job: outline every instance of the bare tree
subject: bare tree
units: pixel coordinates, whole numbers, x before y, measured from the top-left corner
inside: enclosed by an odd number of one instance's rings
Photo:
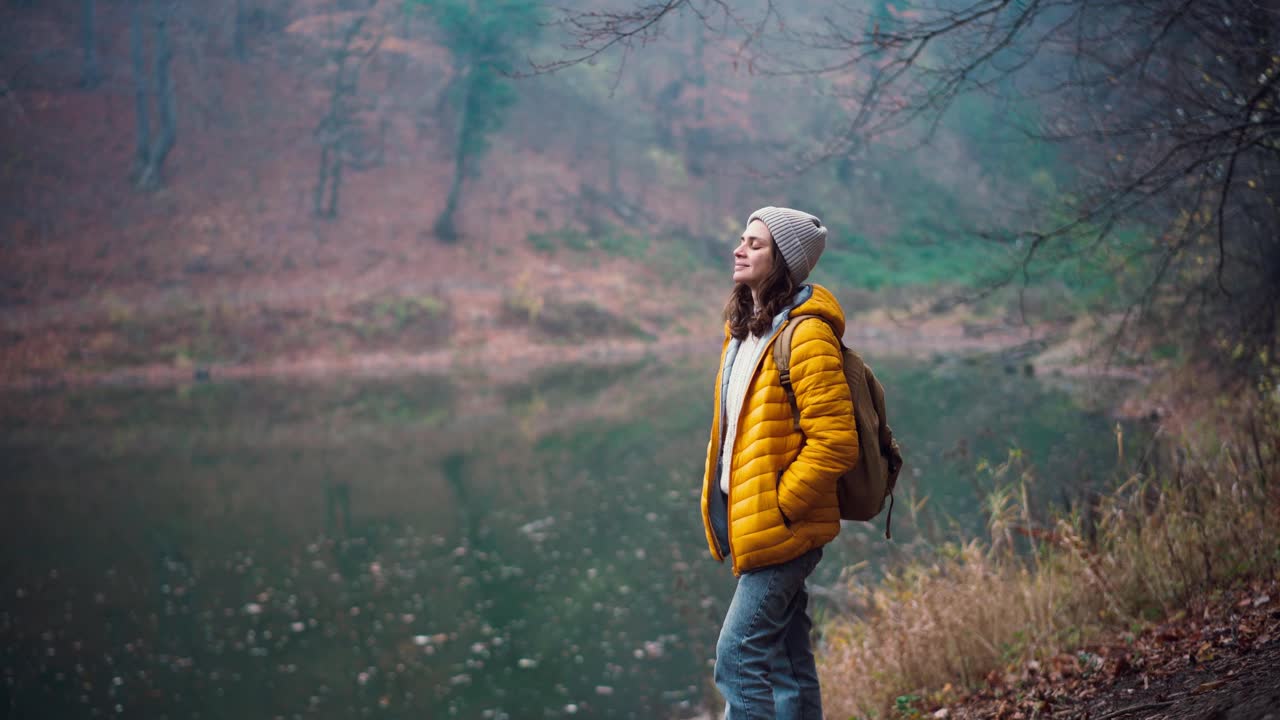
[[[235,0],[233,28],[233,48],[236,58],[243,63],[247,58],[247,53],[245,41],[245,27],[247,22],[244,4],[244,0]]]
[[[131,13],[131,48],[135,93],[137,139],[133,177],[135,184],[142,190],[152,190],[162,186],[162,166],[176,139],[175,101],[170,73],[172,54],[169,31],[170,2],[155,0],[151,3],[150,18],[153,31],[153,68],[149,70],[145,62],[146,30],[144,0],[132,0]],[[151,106],[154,93],[159,126],[154,138],[151,128]]]
[[[1002,95],[1033,110],[1038,120],[1009,127],[1062,148],[1071,168],[1071,184],[1029,227],[981,227],[982,236],[1008,247],[1017,260],[995,272],[981,294],[1007,285],[1024,286],[1083,254],[1098,257],[1116,272],[1123,329],[1142,319],[1164,330],[1179,326],[1196,349],[1227,350],[1241,371],[1275,355],[1280,305],[1280,22],[1278,0],[1121,0],[1107,4],[1076,0],[960,0],[908,7],[883,0],[833,8],[821,18],[783,11],[770,0],[638,0],[621,9],[564,13],[559,24],[576,38],[568,57],[536,67],[546,72],[615,52],[630,53],[657,39],[674,16],[688,10],[708,27],[734,39],[743,64],[754,74],[823,78],[847,113],[840,128],[819,144],[795,149],[795,172],[864,153],[872,140],[913,133],[927,141],[959,98],[977,94]]]
[[[96,88],[101,80],[101,68],[97,52],[96,13],[96,0],[82,0],[82,29],[83,65],[81,83],[82,87],[89,89]]]
[[[383,39],[383,33],[362,34],[369,17],[365,15],[353,19],[342,32],[341,39],[331,54],[335,67],[329,105],[315,131],[315,136],[322,149],[313,205],[316,216],[330,218],[337,217],[340,191],[344,168],[349,165],[358,171],[382,164],[384,138],[386,123],[380,125],[378,141],[372,144],[366,142],[365,133],[358,116],[360,110],[358,88],[360,73],[365,63],[378,51]]]

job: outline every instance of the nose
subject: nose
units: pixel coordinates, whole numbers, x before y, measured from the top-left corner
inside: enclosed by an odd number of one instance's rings
[[[740,243],[735,249],[733,254],[735,258],[741,258],[739,259],[746,258],[745,243]]]

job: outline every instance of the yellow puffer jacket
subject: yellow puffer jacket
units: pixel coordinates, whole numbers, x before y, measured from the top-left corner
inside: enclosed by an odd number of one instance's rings
[[[812,285],[812,294],[786,316],[819,315],[831,322],[803,321],[794,332],[790,374],[800,412],[800,432],[794,430],[793,415],[772,354],[772,345],[784,325],[781,314],[774,322],[772,335],[766,342],[747,390],[732,453],[728,501],[729,542],[735,575],[758,568],[785,562],[834,539],[841,525],[835,480],[857,463],[859,448],[850,393],[843,372],[840,342],[832,327],[843,336],[844,315],[834,296],[822,286]],[[706,459],[701,506],[708,544],[715,559],[723,561],[708,512],[721,455],[722,398],[725,356],[731,342],[727,327],[715,389],[715,412]]]

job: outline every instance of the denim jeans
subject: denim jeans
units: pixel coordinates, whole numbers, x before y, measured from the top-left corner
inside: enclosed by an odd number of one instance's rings
[[[725,720],[752,720],[776,718],[780,720],[822,720],[822,711],[818,677],[809,639],[811,624],[807,611],[808,596],[804,582],[822,557],[822,548],[815,548],[788,562],[743,573],[740,577],[717,643],[715,682],[726,702]]]

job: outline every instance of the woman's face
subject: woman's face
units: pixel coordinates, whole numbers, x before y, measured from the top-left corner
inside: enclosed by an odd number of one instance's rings
[[[754,219],[747,226],[734,252],[734,269],[732,278],[735,283],[743,283],[755,290],[759,289],[774,268],[774,241],[768,228],[762,220]]]

